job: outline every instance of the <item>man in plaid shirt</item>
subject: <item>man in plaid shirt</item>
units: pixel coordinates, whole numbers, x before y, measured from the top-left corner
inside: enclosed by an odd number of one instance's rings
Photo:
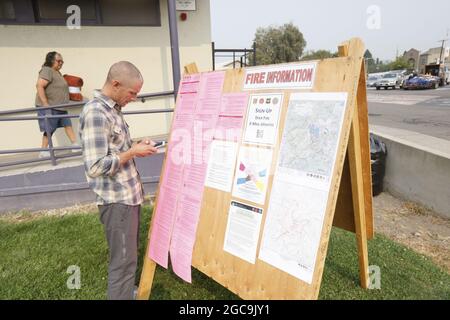
[[[94,98],[85,105],[80,116],[80,135],[86,175],[90,188],[96,193],[101,222],[104,226],[110,254],[108,273],[108,299],[133,299],[135,287],[135,276],[137,265],[138,235],[140,216],[140,206],[143,201],[143,189],[134,158],[148,156],[158,152],[153,143],[150,139],[137,143],[132,143],[128,127],[123,117],[121,109],[131,101],[136,101],[137,95],[143,86],[143,79],[141,73],[131,62],[121,61],[111,66],[105,83],[101,91],[94,92]]]

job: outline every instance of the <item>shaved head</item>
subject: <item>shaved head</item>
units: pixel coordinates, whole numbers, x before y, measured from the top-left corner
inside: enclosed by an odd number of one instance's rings
[[[114,80],[126,85],[130,85],[137,82],[143,82],[143,78],[140,72],[135,65],[127,61],[121,61],[112,65],[108,73],[106,83],[112,84]]]
[[[108,73],[107,78],[102,90],[103,94],[109,97],[116,102],[116,104],[122,107],[129,103],[137,100],[137,96],[143,85],[143,78],[139,70],[131,63],[127,61],[121,61],[112,65]]]

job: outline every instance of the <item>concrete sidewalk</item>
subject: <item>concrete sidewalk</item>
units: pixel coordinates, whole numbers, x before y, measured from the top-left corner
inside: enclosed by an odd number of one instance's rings
[[[376,135],[380,134],[387,138],[412,147],[423,150],[427,152],[447,158],[450,158],[450,141],[419,133],[407,130],[376,125],[370,125],[370,131]]]

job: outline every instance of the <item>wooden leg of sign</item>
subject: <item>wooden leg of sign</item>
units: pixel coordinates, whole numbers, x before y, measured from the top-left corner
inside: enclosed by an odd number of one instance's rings
[[[365,209],[364,188],[362,170],[362,163],[359,124],[358,111],[358,107],[356,104],[354,111],[348,146],[348,156],[350,169],[352,193],[353,197],[353,204],[358,251],[359,261],[361,286],[367,290],[369,283],[368,257],[367,236],[365,217]]]
[[[362,152],[361,153],[363,182],[365,205],[365,219],[367,234],[367,239],[373,239],[374,235],[374,227],[372,195],[372,181],[371,170],[370,149],[369,134],[368,111],[366,87],[365,72],[365,64],[363,63],[361,68],[359,84],[357,95],[357,105],[359,121],[360,144]]]
[[[366,218],[366,210],[368,210],[368,217],[372,218],[372,212],[371,201],[368,201],[366,206],[366,198],[371,197],[371,184],[367,189],[367,182],[364,185],[364,174],[366,174],[366,180],[367,180],[367,170],[370,174],[370,165],[363,161],[371,160],[362,154],[365,152],[370,154],[370,150],[366,144],[360,139],[365,139],[368,134],[368,122],[364,115],[358,112],[367,112],[367,105],[364,105],[366,97],[365,92],[365,71],[363,62],[361,66],[360,77],[358,85],[357,97],[357,101],[354,107],[354,111],[350,133],[347,152],[350,171],[354,219],[358,250],[360,277],[361,286],[366,290],[369,285],[369,281],[367,236],[373,234],[373,229],[370,223],[370,229],[367,231]],[[355,43],[351,43],[348,41],[341,44],[338,48],[339,57],[355,56],[357,53],[356,49],[357,47]],[[360,137],[362,128],[364,137]],[[366,169],[363,174],[364,168],[369,166],[368,170]],[[370,196],[364,193],[370,192]]]
[[[143,268],[141,274],[139,286],[137,296],[137,300],[149,300],[155,272],[156,268],[156,263],[151,259],[149,257],[150,240],[153,218],[150,222],[150,226],[148,231],[147,240],[147,246],[145,255],[143,258]],[[153,206],[153,212],[152,217],[154,217],[156,205],[157,205],[156,200]],[[164,173],[164,170],[160,171]]]
[[[148,254],[149,246],[149,241],[148,241],[146,253],[144,259],[144,263],[141,275],[138,291],[137,300],[148,300],[150,296],[154,275],[156,267],[156,263],[151,259],[150,259]]]

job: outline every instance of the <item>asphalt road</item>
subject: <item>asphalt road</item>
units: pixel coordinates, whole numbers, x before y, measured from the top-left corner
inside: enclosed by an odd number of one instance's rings
[[[374,88],[367,88],[368,103],[369,109],[369,123],[371,124],[403,129],[421,133],[450,141],[450,85],[447,86],[438,89],[418,90],[386,90],[382,89],[378,91]]]

